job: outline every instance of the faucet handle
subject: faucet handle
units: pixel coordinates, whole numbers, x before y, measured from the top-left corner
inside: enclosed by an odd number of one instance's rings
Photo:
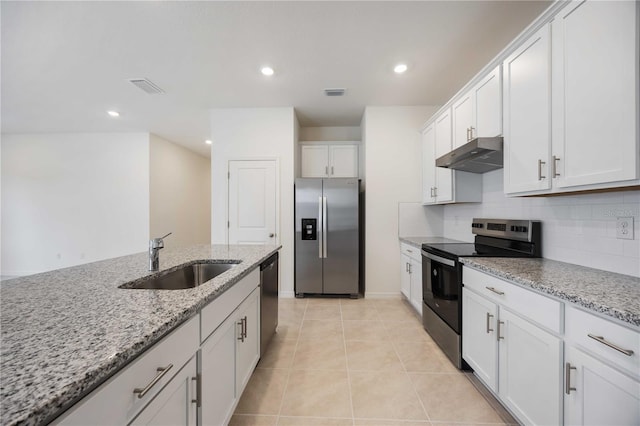
[[[164,243],[163,239],[167,237],[173,233],[171,232],[162,237],[156,238],[151,239],[149,243],[150,248],[153,249],[159,249],[164,248]]]
[[[163,235],[165,236],[158,238],[161,240],[162,240],[167,237],[171,235],[173,233],[171,232],[167,233],[169,234]]]

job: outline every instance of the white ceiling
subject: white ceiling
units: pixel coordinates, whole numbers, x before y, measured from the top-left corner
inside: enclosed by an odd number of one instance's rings
[[[366,105],[442,105],[550,4],[546,1],[378,1],[201,2],[55,2],[1,2],[1,100],[3,133],[49,132],[152,132],[209,156],[209,149],[202,141],[209,136],[208,108],[294,106],[301,126],[359,126]],[[147,95],[126,80],[145,76],[165,90],[164,95]],[[325,98],[323,88],[347,88],[346,97]],[[397,62],[407,63],[410,69],[403,75],[394,75],[392,68]],[[269,79],[258,72],[262,65],[270,64],[277,72]],[[108,108],[121,111],[121,118],[113,119],[106,115]]]

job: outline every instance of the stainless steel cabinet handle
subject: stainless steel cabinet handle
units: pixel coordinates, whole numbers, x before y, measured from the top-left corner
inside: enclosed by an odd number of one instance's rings
[[[437,187],[434,187],[434,197],[437,197]]]
[[[334,175],[334,166],[331,166],[331,175]]]
[[[490,319],[494,317],[490,313],[486,313],[486,333],[488,334],[494,330],[490,328]]]
[[[274,233],[270,233],[269,236],[271,238],[272,238],[276,235]]]
[[[542,173],[542,165],[547,163],[539,159],[538,162],[538,180],[541,181],[541,180],[546,178],[546,176],[543,176]]]
[[[558,157],[554,156],[552,156],[552,178],[555,178],[561,175],[559,174],[561,173],[557,173],[557,162],[561,159]]]
[[[327,176],[329,175],[328,170],[328,166],[325,166],[325,175]]]
[[[632,350],[622,348],[608,341],[602,336],[597,336],[592,334],[588,334],[588,337],[597,341],[607,346],[628,356],[632,356],[635,352]]]
[[[239,319],[241,320],[237,323],[240,327],[240,333],[238,338],[237,336],[237,340],[239,340],[242,342],[244,342],[244,337],[245,339],[244,332],[244,325],[243,327],[244,322],[243,319]]]
[[[409,274],[412,274],[412,266],[409,262],[408,267],[409,267],[409,271],[408,269]]]
[[[504,323],[503,321],[499,321],[498,319],[497,324],[497,339],[498,341],[502,339],[504,339],[504,337],[500,335],[501,325],[505,324]]]
[[[409,264],[405,262],[405,272],[409,272]]]
[[[470,139],[470,128],[467,128],[466,131],[466,136],[468,142]]]
[[[134,394],[137,394],[139,399],[143,398],[155,384],[159,381],[170,371],[174,364],[170,364],[166,367],[158,367],[157,369],[158,373],[150,383],[143,388],[135,388],[133,391]]]
[[[322,258],[323,256],[322,238],[321,235],[318,235],[322,232],[323,228],[322,224],[323,222],[323,218],[322,214],[323,210],[322,208],[323,204],[323,197],[319,196],[321,197],[318,197],[318,224],[317,231],[316,229],[317,234],[319,254],[319,258]]]
[[[323,201],[323,213],[322,230],[323,244],[322,242],[323,250],[323,258],[327,258],[327,236],[328,232],[327,225],[327,197],[322,197]]]
[[[505,293],[501,291],[496,289],[493,287],[484,287],[487,289],[499,295],[504,295]]]
[[[244,338],[247,338],[248,323],[247,322],[247,317],[246,315],[243,319],[244,327]]]
[[[572,367],[570,363],[568,361],[565,365],[565,392],[568,396],[569,395],[571,391],[575,391],[578,390],[574,387],[571,387],[570,381],[571,377],[571,373],[570,375],[571,370],[576,370],[576,367]]]
[[[469,135],[468,139],[469,141],[473,139],[473,132],[475,129],[472,125],[469,129]]]
[[[201,388],[201,377],[199,374],[195,377],[192,377],[192,382],[195,381],[196,383],[196,398],[191,400],[191,402],[196,404],[197,408],[201,406],[201,393],[202,395]]]
[[[405,250],[409,253],[413,253],[413,251],[409,249],[407,249]]]

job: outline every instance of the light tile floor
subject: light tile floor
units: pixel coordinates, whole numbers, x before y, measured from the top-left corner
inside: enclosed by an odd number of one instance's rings
[[[406,301],[399,299],[367,299],[305,298],[306,299],[280,299],[278,333],[258,365],[239,402],[230,425],[302,425],[317,426],[367,425],[440,426],[456,424],[478,425],[483,424],[510,424],[514,422],[495,401],[485,397],[477,390],[468,374],[456,369],[422,328],[421,320]]]

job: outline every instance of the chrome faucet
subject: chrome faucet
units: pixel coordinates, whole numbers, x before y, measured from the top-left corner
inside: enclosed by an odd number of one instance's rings
[[[167,237],[172,234],[171,232],[160,238],[154,238],[149,241],[149,271],[154,271],[154,272],[159,270],[159,250],[164,248],[164,243],[163,239]]]

